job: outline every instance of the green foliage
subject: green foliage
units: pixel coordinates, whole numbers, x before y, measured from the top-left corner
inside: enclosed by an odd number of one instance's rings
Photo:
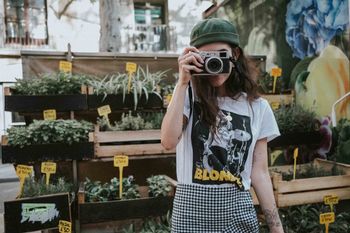
[[[27,177],[24,182],[23,191],[21,195],[18,197],[22,198],[29,197],[34,197],[51,194],[59,193],[72,192],[73,190],[73,184],[69,183],[68,183],[63,179],[65,178],[58,178],[57,182],[55,184],[51,183],[48,184],[50,185],[46,185],[46,180],[44,175],[40,180],[36,181],[33,177]]]
[[[146,100],[148,100],[148,94],[153,93],[158,94],[161,99],[159,87],[160,83],[165,76],[169,70],[162,71],[158,71],[154,73],[150,72],[147,65],[145,70],[140,66],[138,66],[136,73],[132,75],[130,85],[130,93],[133,94],[135,106],[133,107],[136,109],[138,101],[142,94],[146,95]],[[116,73],[118,74],[107,75],[104,79],[100,80],[90,80],[88,85],[93,87],[95,95],[103,95],[104,99],[108,94],[123,94],[123,100],[125,100],[125,96],[129,93],[129,78],[128,74],[122,73]]]
[[[171,231],[171,215],[169,211],[166,216],[162,216],[158,218],[151,218],[145,219],[142,225],[142,229],[137,230],[134,224],[130,224],[127,228],[124,228],[122,232],[125,233],[134,233],[138,232],[143,233],[170,233]]]
[[[88,141],[88,133],[93,130],[93,125],[90,123],[85,121],[69,120],[64,120],[60,119],[55,121],[47,120],[34,120],[33,123],[26,127],[13,127],[7,130],[8,136],[8,144],[10,145],[23,147],[27,145],[39,144],[60,143],[66,143],[71,144],[77,142],[81,142]]]
[[[316,120],[316,113],[313,111],[304,109],[304,108],[298,105],[293,105],[289,107],[284,106],[274,111],[274,113],[279,129],[282,134],[288,133],[305,132],[309,132],[318,130],[319,124]]]
[[[113,125],[109,125],[107,120],[105,117],[99,118],[97,119],[97,123],[100,127],[101,130],[106,131],[115,131],[132,130],[155,129],[160,129],[161,124],[164,114],[162,113],[157,112],[153,113],[145,113],[139,114],[138,112],[136,116],[133,115],[131,111],[128,112],[130,113],[123,113],[120,121],[116,121]]]
[[[163,196],[167,196],[171,190],[171,186],[167,179],[162,175],[155,175],[157,176],[152,176],[148,178],[147,178],[146,182],[147,180],[149,191],[149,196],[154,197]]]
[[[89,78],[85,75],[75,75],[62,72],[57,73],[45,74],[38,78],[28,79],[24,79],[18,80],[13,88],[13,94],[18,95],[45,95],[66,94],[79,94],[81,91],[81,85],[86,84]]]
[[[335,160],[338,162],[350,164],[350,120],[346,119],[341,119],[338,124],[336,128],[333,129],[334,138],[336,138],[337,144],[333,158]]]
[[[98,181],[92,181],[89,179],[87,177],[84,183],[85,189],[85,202],[103,202],[115,200],[119,200],[119,181],[116,177],[111,179],[110,183],[106,183],[102,184],[102,182]],[[138,190],[138,185],[134,184],[134,179],[131,175],[127,178],[123,178],[122,184],[123,188],[122,199],[130,199],[141,198]]]

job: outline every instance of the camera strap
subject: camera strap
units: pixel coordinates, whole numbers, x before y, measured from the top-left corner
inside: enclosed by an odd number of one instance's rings
[[[189,120],[192,114],[193,106],[193,100],[192,89],[190,81],[188,85],[189,102],[190,109],[189,118]]]

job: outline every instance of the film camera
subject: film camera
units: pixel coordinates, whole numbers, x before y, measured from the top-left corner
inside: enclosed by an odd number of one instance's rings
[[[200,51],[199,54],[202,58],[204,61],[203,68],[202,66],[203,71],[199,73],[195,72],[191,73],[194,75],[215,75],[219,74],[228,73],[230,72],[230,59],[229,55],[227,51]]]

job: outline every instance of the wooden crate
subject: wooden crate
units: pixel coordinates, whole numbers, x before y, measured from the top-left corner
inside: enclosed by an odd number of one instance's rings
[[[54,109],[58,112],[66,112],[71,111],[86,110],[88,109],[87,94],[87,87],[82,85],[81,90],[81,94],[59,95],[12,95],[10,87],[4,87],[5,99],[5,111],[11,111],[15,112],[28,113],[41,112],[48,109]]]
[[[59,220],[63,220],[71,222],[71,202],[69,193],[60,193],[58,194],[46,195],[37,197],[29,198],[23,198],[11,201],[4,202],[4,218],[5,232],[12,233],[16,233],[49,229],[53,229],[58,228]]]
[[[135,199],[117,200],[105,202],[101,202],[89,203],[85,202],[85,189],[83,183],[80,184],[78,195],[78,207],[79,219],[82,224],[87,223],[92,223],[105,222],[119,220],[133,219],[142,218],[146,218],[152,216],[161,216],[166,215],[168,211],[172,209],[173,198],[174,194],[174,188],[170,191],[168,196],[164,197],[148,197],[148,186],[139,186],[140,198]],[[166,177],[168,179],[172,178]]]
[[[345,175],[320,177],[298,179],[287,181],[283,180],[281,172],[288,172],[293,170],[293,166],[286,166],[272,167],[270,168],[276,200],[278,207],[284,207],[289,206],[323,202],[324,196],[333,194],[338,196],[340,200],[350,199],[350,165],[337,163],[330,161],[319,159],[314,159],[313,164],[326,170],[330,171],[335,163],[338,167],[338,168],[344,171]],[[301,171],[307,168],[307,164],[302,165],[298,165],[297,171]]]
[[[60,143],[42,144],[30,145],[22,147],[8,145],[8,139],[4,134],[2,137],[1,149],[2,155],[2,163],[23,163],[45,161],[52,161],[75,160],[90,159],[94,158],[94,146],[92,132],[89,135],[89,142],[84,142],[69,144]]]
[[[278,94],[262,94],[261,97],[265,98],[269,103],[272,107],[273,109],[277,109],[278,108],[282,105],[290,105],[294,103],[294,92],[292,91],[288,92],[290,93]]]
[[[99,126],[95,126],[94,138],[95,146],[95,154],[97,158],[101,158],[110,157],[122,154],[130,156],[130,158],[136,157],[141,158],[139,157],[145,158],[149,156],[159,156],[172,154],[173,156],[175,153],[175,149],[169,150],[164,149],[160,142],[160,130],[149,130],[127,131],[110,131],[102,132],[99,130]]]

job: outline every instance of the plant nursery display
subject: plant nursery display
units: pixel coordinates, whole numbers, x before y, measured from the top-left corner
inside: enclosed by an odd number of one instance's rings
[[[350,120],[346,119],[341,119],[338,124],[337,127],[333,128],[333,142],[334,140],[336,146],[334,154],[331,157],[331,159],[341,163],[345,163],[350,164]]]
[[[19,163],[34,162],[50,160],[67,160],[89,158],[93,158],[94,154],[93,146],[93,142],[89,142],[89,132],[93,131],[93,125],[90,123],[85,121],[69,120],[59,120],[52,121],[54,120],[36,120],[28,126],[24,127],[13,127],[7,130],[7,136],[3,136],[2,141],[2,163]]]
[[[80,222],[85,223],[103,222],[107,221],[129,219],[150,217],[151,216],[161,216],[167,213],[167,211],[171,209],[173,197],[173,189],[165,176],[159,175],[147,178],[149,186],[140,186],[135,184],[132,176],[123,179],[122,183],[123,187],[122,198],[119,198],[119,180],[116,178],[112,178],[110,182],[103,184],[98,181],[92,181],[88,179],[80,186],[78,195],[79,205],[79,210]]]
[[[85,75],[73,75],[68,73],[61,72],[57,73],[46,74],[36,78],[28,79],[19,79],[12,88],[5,88],[5,111],[28,112],[39,112],[48,109],[55,109],[58,111],[85,110],[87,109],[87,104],[86,89],[85,84],[89,78]]]

